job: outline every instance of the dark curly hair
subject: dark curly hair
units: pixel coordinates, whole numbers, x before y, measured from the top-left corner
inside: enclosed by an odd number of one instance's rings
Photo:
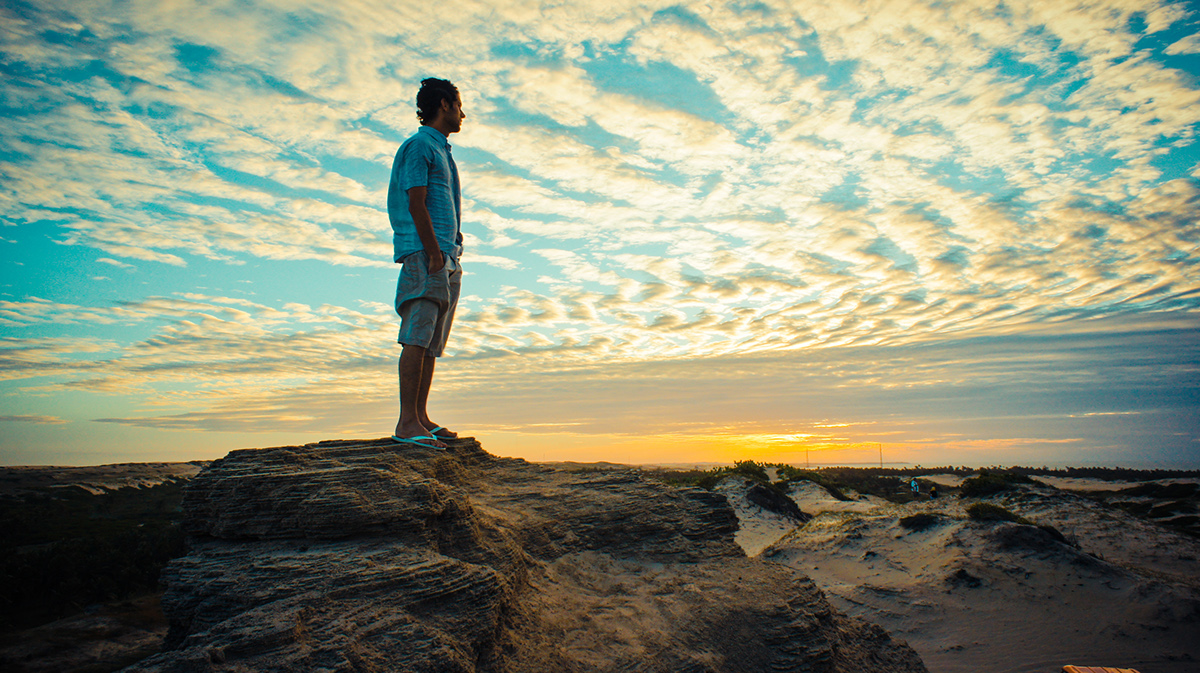
[[[416,97],[417,105],[417,116],[423,125],[433,120],[441,106],[442,101],[447,100],[452,103],[459,99],[459,91],[450,81],[436,78],[427,78],[421,81],[421,87]]]

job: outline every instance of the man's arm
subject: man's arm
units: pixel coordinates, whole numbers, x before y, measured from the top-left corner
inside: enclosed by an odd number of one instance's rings
[[[428,272],[434,273],[442,269],[444,265],[444,259],[435,235],[431,219],[426,206],[427,186],[411,187],[407,192],[408,198],[408,207],[420,239],[429,261]]]

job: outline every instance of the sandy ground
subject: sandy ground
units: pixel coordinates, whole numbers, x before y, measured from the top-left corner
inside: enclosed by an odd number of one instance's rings
[[[172,478],[191,478],[200,472],[205,461],[179,463],[168,462],[150,463],[131,463],[81,467],[37,466],[0,467],[0,496],[13,496],[28,493],[76,486],[96,495],[128,486],[145,487],[155,486]]]
[[[756,556],[764,549],[797,528],[798,522],[793,519],[765,509],[749,501],[746,497],[747,488],[742,478],[730,477],[721,480],[713,490],[725,496],[737,515],[739,522],[739,529],[735,535],[735,540],[748,556]]]
[[[1162,484],[1183,482],[1190,483],[1200,483],[1200,479],[1189,478],[1142,481],[1110,481],[1095,479],[1045,476],[1039,475],[1032,478],[1036,481],[1061,490],[1076,491],[1115,491],[1146,483],[1158,483]],[[958,487],[966,477],[953,474],[932,475],[920,476],[919,479],[933,482],[943,486]]]
[[[1036,486],[990,500],[1039,523],[1052,524],[1080,548],[1064,545],[1034,526],[970,521],[964,508],[973,502],[950,497],[897,505],[871,497],[840,503],[815,484],[797,484],[792,496],[802,510],[816,517],[800,527],[737,499],[740,482],[721,483],[743,526],[737,540],[749,554],[796,567],[811,577],[841,611],[877,623],[918,650],[932,673],[1010,673],[1057,672],[1065,664],[1130,667],[1145,673],[1178,673],[1200,671],[1200,541],[1063,491]],[[909,530],[898,522],[903,517],[924,512],[938,517],[927,530]]]
[[[1072,478],[1041,476],[1034,476],[1035,480],[1062,490],[1081,491],[1115,491],[1146,483],[1158,483],[1162,484],[1183,482],[1188,483],[1200,483],[1200,479],[1191,479],[1187,478],[1144,481],[1109,481],[1094,479]]]
[[[958,487],[966,477],[953,474],[941,474],[939,475],[925,475],[918,478],[935,483],[941,486]]]

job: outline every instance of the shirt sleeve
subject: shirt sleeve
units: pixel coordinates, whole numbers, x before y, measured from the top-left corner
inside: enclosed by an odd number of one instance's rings
[[[433,160],[433,151],[427,142],[409,142],[402,152],[400,170],[400,188],[405,192],[414,187],[427,187],[429,182],[429,175]]]

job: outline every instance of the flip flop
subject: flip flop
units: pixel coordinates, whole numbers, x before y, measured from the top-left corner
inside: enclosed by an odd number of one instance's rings
[[[437,438],[432,436],[421,436],[410,438],[401,438],[394,435],[390,437],[394,442],[411,444],[440,451],[444,451],[445,447],[434,446],[423,442],[422,440],[441,441]]]
[[[441,437],[437,436],[437,432],[443,430],[450,432],[452,432],[441,426],[437,426],[430,431],[430,434],[439,440],[450,440],[457,439],[457,434],[452,437],[445,436]]]

